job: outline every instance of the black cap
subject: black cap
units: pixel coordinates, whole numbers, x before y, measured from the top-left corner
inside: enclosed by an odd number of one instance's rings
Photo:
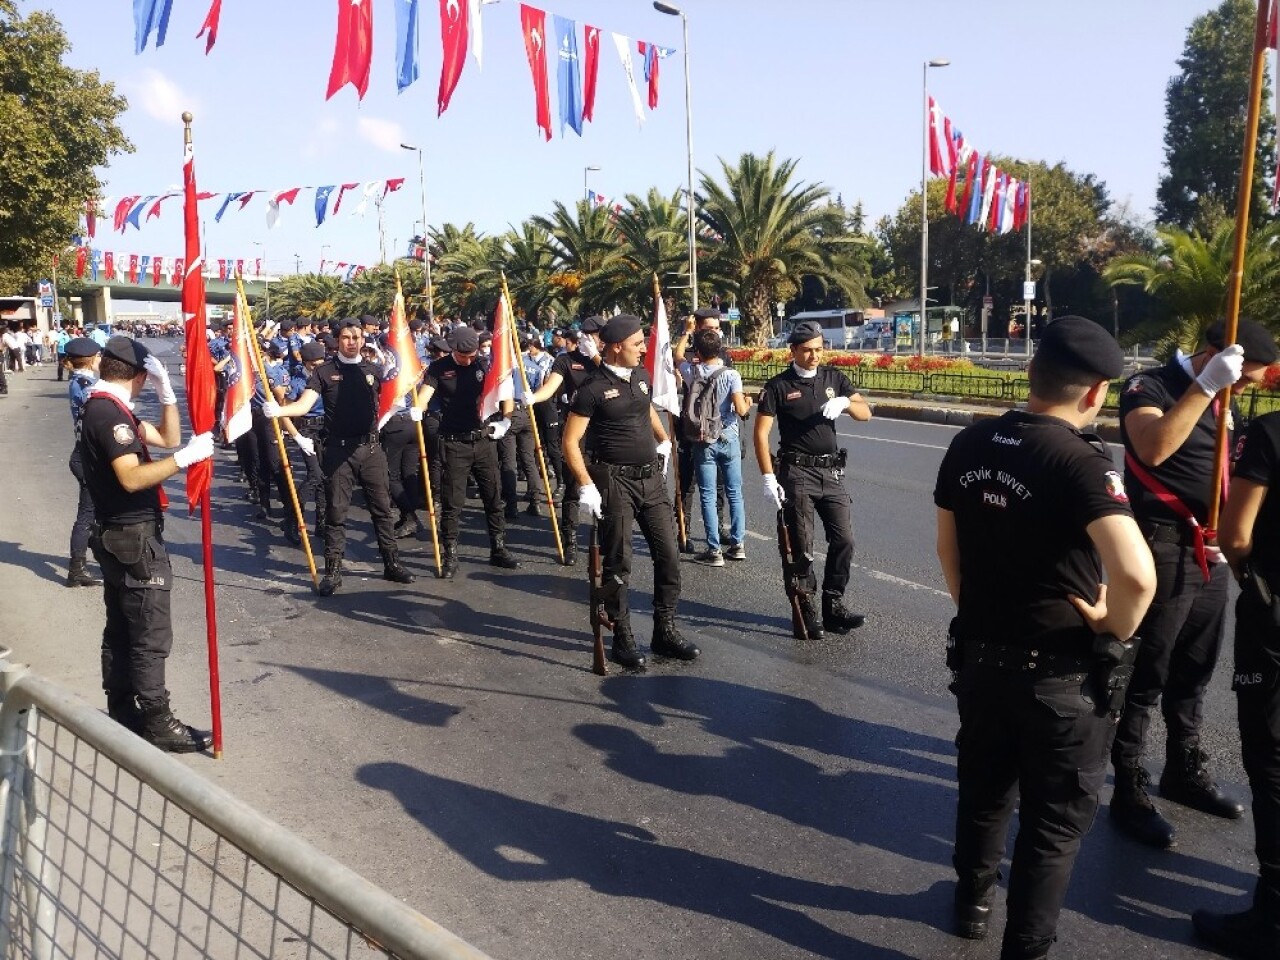
[[[642,329],[642,322],[638,317],[628,314],[617,314],[608,321],[601,332],[602,341],[607,344],[616,344],[624,341]]]
[[[108,341],[103,351],[103,356],[114,358],[130,365],[140,371],[144,368],[146,359],[150,356],[150,351],[139,341],[123,336],[113,336]]]
[[[297,325],[295,320],[291,318],[285,318],[280,321],[279,328],[281,333],[289,332],[295,330]]]
[[[64,352],[67,357],[91,357],[101,352],[102,348],[96,341],[87,337],[78,337],[67,342],[64,348]]]
[[[1254,321],[1242,318],[1238,322],[1236,341],[1243,348],[1245,361],[1269,364],[1274,363],[1280,354],[1277,349],[1274,336],[1265,327]],[[1225,346],[1225,321],[1214,322],[1206,332],[1206,340],[1209,345],[1220,350]]]
[[[336,334],[341,331],[346,329],[353,328],[361,329],[362,326],[361,321],[354,318],[349,317],[336,321],[332,331]]]
[[[722,313],[718,308],[712,307],[700,308],[694,311],[694,317],[698,319],[704,319],[713,318],[718,320],[722,317]]]
[[[813,321],[804,321],[795,325],[788,337],[788,344],[793,345],[805,343],[823,336],[823,331],[820,325]]]
[[[444,337],[437,336],[430,339],[428,346],[429,350],[444,353],[450,352],[450,345]]]
[[[1056,367],[1080,371],[1106,379],[1115,379],[1122,373],[1124,365],[1123,351],[1110,333],[1098,323],[1080,316],[1065,316],[1054,320],[1048,325],[1041,339],[1034,362],[1047,362]]]
[[[336,349],[337,343],[333,335],[329,333],[325,333],[318,337],[316,342],[320,342],[328,350],[332,350]]]
[[[450,331],[446,338],[447,345],[450,349],[463,354],[475,353],[479,348],[479,338],[477,332],[470,327],[460,326]]]
[[[410,331],[415,332],[415,333],[420,331],[424,328],[425,324],[421,319],[412,319],[408,324]]]
[[[300,356],[303,361],[310,361],[321,360],[325,357],[326,351],[324,344],[318,340],[306,343],[301,347]]]
[[[379,325],[379,320],[372,315],[364,314],[359,319],[360,324],[365,325]]]
[[[592,333],[600,331],[606,326],[606,322],[604,318],[598,315],[594,315],[588,317],[581,321],[579,330],[583,333]]]

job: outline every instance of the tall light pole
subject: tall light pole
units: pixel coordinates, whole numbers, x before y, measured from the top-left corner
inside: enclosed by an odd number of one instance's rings
[[[924,61],[922,71],[923,109],[924,118],[923,133],[921,196],[922,224],[920,295],[919,313],[920,321],[919,351],[922,356],[925,352],[927,324],[928,262],[928,214],[927,191],[929,168],[929,142],[931,121],[927,83],[928,69],[946,67],[951,63],[948,59],[938,58]]]
[[[588,183],[588,178],[589,172],[599,172],[602,168],[596,165],[589,165],[584,167],[584,177],[583,181],[584,187],[584,199],[588,205],[588,209],[590,209],[590,193]]]
[[[698,308],[695,219],[693,140],[691,109],[691,85],[688,18],[682,10],[662,0],[654,0],[653,7],[659,12],[669,15],[681,17],[684,49],[683,53],[684,67],[686,121],[687,167],[687,203],[689,270],[689,279],[691,302],[690,313]]]
[[[294,256],[295,258],[295,274],[300,274],[301,270],[301,257],[299,253],[295,252]]]
[[[1031,226],[1030,186],[1028,182],[1027,192],[1026,269],[1024,285],[1024,300],[1026,351],[1026,356],[1029,362],[1032,356],[1032,336],[1031,303],[1034,292],[1034,287],[1031,273],[1033,265],[1040,265],[1041,261],[1037,259],[1032,259],[1031,252],[1032,233]]]
[[[429,321],[434,320],[431,263],[425,187],[424,159],[422,149],[413,145],[401,143],[400,148],[417,152],[419,165],[420,192],[421,210],[423,227],[424,293]]]

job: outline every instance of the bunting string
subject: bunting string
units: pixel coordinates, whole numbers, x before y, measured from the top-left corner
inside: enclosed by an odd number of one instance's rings
[[[945,207],[948,212],[981,229],[1000,234],[1021,230],[1027,223],[1030,207],[1030,185],[1014,177],[969,145],[962,133],[942,111],[931,95],[928,100],[929,118],[929,167],[931,175],[948,180]]]
[[[77,278],[88,278],[96,282],[142,285],[181,287],[184,275],[184,257],[141,254],[98,249],[84,245],[76,247],[75,274]],[[238,273],[248,279],[263,279],[267,277],[262,258],[227,257],[206,261],[205,277],[225,281],[233,280]],[[321,259],[318,273],[340,277],[345,282],[350,282],[368,269],[367,265]]]

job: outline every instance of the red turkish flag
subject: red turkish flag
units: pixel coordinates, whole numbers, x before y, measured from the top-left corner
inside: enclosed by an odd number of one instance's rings
[[[111,251],[106,251],[104,258],[104,270],[108,282],[114,275],[115,268],[114,261],[114,253]]]
[[[332,213],[337,214],[344,195],[348,191],[354,189],[360,185],[359,183],[346,183],[341,185],[334,203]]]
[[[206,55],[210,52],[216,42],[220,18],[222,0],[213,0],[197,38],[205,35],[207,30],[208,35],[206,41]]]
[[[75,274],[77,278],[83,277],[86,267],[88,252],[88,248],[84,247],[77,248]]]
[[[349,83],[355,87],[361,101],[367,90],[370,76],[373,40],[372,0],[338,0],[338,21],[334,55],[326,98],[330,98],[340,89]]]
[[[438,117],[446,110],[464,68],[468,46],[469,33],[468,4],[463,0],[440,0],[441,37],[443,52],[443,60],[438,95]]]
[[[389,364],[384,373],[385,378],[380,385],[378,429],[382,429],[397,410],[396,403],[414,389],[422,373],[422,365],[418,358],[411,331],[408,326],[402,289],[397,277],[397,287],[392,307],[387,335],[387,349]]]
[[[526,52],[532,75],[536,104],[536,122],[548,141],[552,139],[552,133],[546,52],[545,11],[530,6],[526,4],[520,4],[521,20]]]
[[[587,24],[584,29],[584,45],[585,49],[584,60],[583,87],[583,121],[589,121],[593,120],[594,103],[596,94],[599,60],[599,28]]]
[[[130,254],[128,262],[128,279],[131,284],[136,284],[138,277],[139,258],[137,254]]]
[[[152,259],[153,287],[159,286],[164,264],[164,256],[154,256]]]

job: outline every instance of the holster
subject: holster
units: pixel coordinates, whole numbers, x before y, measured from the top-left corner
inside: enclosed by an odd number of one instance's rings
[[[130,576],[139,581],[148,581],[151,577],[150,557],[146,548],[148,536],[147,528],[143,525],[133,525],[123,528],[102,528],[99,537],[102,547],[122,565]]]
[[[1093,696],[1095,713],[1100,717],[1110,717],[1114,723],[1118,721],[1124,707],[1127,689],[1133,673],[1139,642],[1138,637],[1123,641],[1112,634],[1100,634],[1095,637],[1093,646],[1094,662],[1088,678],[1089,688]]]
[[[1271,611],[1272,623],[1280,630],[1280,600],[1272,589],[1267,579],[1247,561],[1240,565],[1239,583],[1242,593],[1252,601]]]

